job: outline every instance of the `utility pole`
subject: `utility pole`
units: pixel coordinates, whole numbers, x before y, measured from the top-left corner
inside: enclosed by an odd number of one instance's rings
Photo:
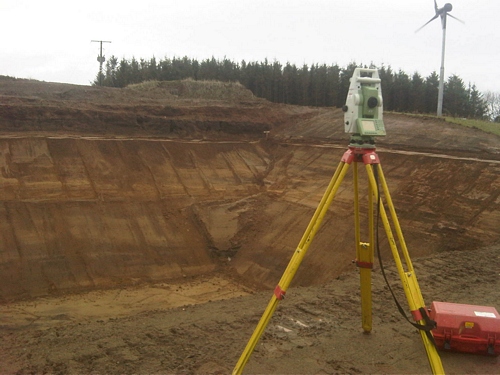
[[[103,46],[102,48],[103,43],[111,43],[111,41],[95,40],[91,40],[91,42],[96,42],[100,43],[100,53],[97,58],[97,62],[98,61],[100,65],[99,72],[99,85],[102,86],[102,76],[103,78],[102,70],[103,64],[105,60],[105,58],[103,55]]]

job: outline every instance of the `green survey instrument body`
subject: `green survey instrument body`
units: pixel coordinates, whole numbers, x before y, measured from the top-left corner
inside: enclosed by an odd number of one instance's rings
[[[386,134],[383,118],[383,104],[381,82],[377,69],[357,68],[353,71],[353,75],[350,79],[350,85],[345,105],[343,107],[345,132],[353,135],[353,137],[362,137],[385,136]]]

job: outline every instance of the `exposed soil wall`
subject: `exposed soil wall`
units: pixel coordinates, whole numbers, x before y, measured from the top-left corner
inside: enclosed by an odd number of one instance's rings
[[[0,143],[2,173],[0,223],[2,260],[0,278],[3,299],[129,284],[137,280],[161,280],[203,274],[214,270],[221,260],[230,259],[232,265],[248,282],[270,287],[276,282],[298,243],[343,153],[343,148],[261,142],[126,140],[29,137],[3,139]],[[500,164],[494,162],[468,161],[424,155],[411,155],[390,151],[380,151],[380,155],[408,246],[416,257],[446,250],[472,250],[498,241]],[[300,285],[318,284],[331,279],[349,267],[353,258],[353,216],[351,175],[347,174],[308,258],[294,281]],[[362,190],[362,201],[366,200],[366,191]]]
[[[1,193],[2,199],[0,231],[4,240],[0,243],[2,291],[2,298],[42,295],[59,291],[68,291],[91,287],[108,287],[137,279],[150,280],[166,279],[205,273],[213,270],[215,265],[210,253],[210,241],[191,208],[197,202],[234,199],[261,192],[260,176],[267,168],[267,154],[257,145],[232,143],[214,144],[149,141],[131,141],[30,138],[13,138],[0,141],[2,177]]]

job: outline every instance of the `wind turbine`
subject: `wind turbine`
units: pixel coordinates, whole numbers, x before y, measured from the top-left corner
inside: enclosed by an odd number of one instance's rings
[[[444,65],[445,51],[446,29],[446,24],[447,16],[451,17],[457,20],[462,23],[465,22],[448,13],[453,9],[452,4],[446,3],[442,8],[438,8],[436,0],[434,0],[435,10],[435,15],[426,23],[414,32],[419,31],[428,24],[435,19],[439,17],[441,18],[442,30],[442,49],[441,60],[440,75],[438,96],[437,113],[438,116],[442,116],[443,95],[444,87]]]

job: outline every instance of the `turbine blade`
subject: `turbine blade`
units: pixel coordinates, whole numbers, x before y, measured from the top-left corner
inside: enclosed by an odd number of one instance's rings
[[[428,24],[438,17],[439,15],[437,14],[433,17],[426,23],[415,31],[415,33],[416,33],[426,26]]]
[[[451,17],[464,24],[466,23],[462,20],[448,13],[446,14]]]
[[[435,10],[437,14],[438,9],[437,2],[438,1],[434,0]]]

